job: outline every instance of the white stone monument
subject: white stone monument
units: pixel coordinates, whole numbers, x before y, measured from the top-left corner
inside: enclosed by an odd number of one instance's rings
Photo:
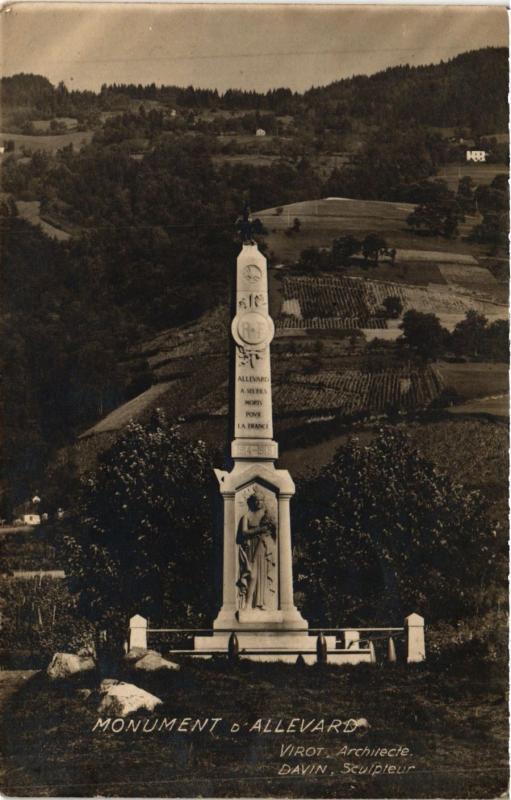
[[[223,551],[223,603],[213,625],[214,635],[194,637],[195,650],[226,652],[231,631],[236,633],[241,654],[246,649],[248,657],[296,661],[297,651],[315,653],[316,640],[307,633],[308,624],[294,604],[290,512],[290,500],[296,490],[288,470],[276,469],[278,446],[273,437],[270,343],[274,335],[274,325],[268,311],[268,288],[266,260],[254,242],[244,243],[237,260],[236,311],[231,328],[235,346],[234,437],[231,447],[234,466],[230,472],[215,470],[224,504]]]

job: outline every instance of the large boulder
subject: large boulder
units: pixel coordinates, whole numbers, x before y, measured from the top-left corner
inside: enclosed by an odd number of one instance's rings
[[[132,713],[141,710],[145,710],[151,712],[162,702],[159,698],[140,688],[133,684],[108,680],[102,682],[100,689],[101,699],[98,708],[98,713],[116,717],[125,717]]]
[[[180,665],[162,658],[162,656],[156,653],[151,651],[138,660],[134,664],[134,669],[149,672],[153,672],[161,670],[180,670]]]
[[[64,679],[76,674],[87,672],[95,669],[95,660],[90,656],[83,656],[67,653],[55,653],[46,671],[47,675],[51,680]]]

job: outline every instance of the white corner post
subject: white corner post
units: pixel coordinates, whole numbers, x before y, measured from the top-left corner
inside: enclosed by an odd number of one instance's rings
[[[413,613],[405,618],[405,625],[407,648],[407,663],[413,663],[424,661],[426,657],[424,623],[424,618],[417,613]]]
[[[138,648],[147,649],[147,619],[139,615],[135,615],[130,618],[129,635],[129,649]]]

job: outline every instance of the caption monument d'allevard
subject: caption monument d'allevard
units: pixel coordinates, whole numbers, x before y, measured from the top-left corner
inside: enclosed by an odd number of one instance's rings
[[[0,481],[0,791],[15,797],[81,797],[494,798],[507,796],[508,481],[509,359],[508,259],[509,175],[507,10],[499,7],[339,6],[63,4],[18,4],[1,15],[0,235],[5,277],[0,309],[5,444]]]

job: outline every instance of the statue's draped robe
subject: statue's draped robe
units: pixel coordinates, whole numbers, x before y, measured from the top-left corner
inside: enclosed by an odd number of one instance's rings
[[[252,606],[273,608],[273,599],[276,593],[276,524],[266,510],[258,524],[251,524],[249,514],[243,516],[239,523],[237,540],[239,557],[239,578],[237,583],[242,599],[242,604],[245,605],[251,575],[257,576]],[[251,537],[251,528],[262,528],[261,532]],[[246,519],[246,531],[242,528]]]

